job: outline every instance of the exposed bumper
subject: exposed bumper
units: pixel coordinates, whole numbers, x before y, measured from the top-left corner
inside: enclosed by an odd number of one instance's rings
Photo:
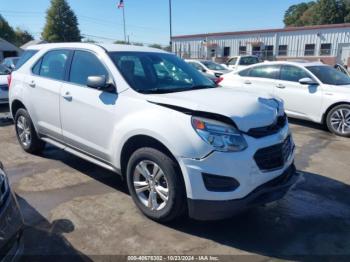
[[[202,220],[214,220],[227,218],[249,207],[253,207],[281,199],[297,181],[299,176],[293,163],[282,175],[260,186],[244,198],[232,200],[223,201],[201,200],[188,199],[189,216],[195,219]]]

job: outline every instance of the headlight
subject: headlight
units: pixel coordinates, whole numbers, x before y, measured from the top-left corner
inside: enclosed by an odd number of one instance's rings
[[[195,130],[200,137],[206,142],[212,146],[215,150],[225,152],[234,152],[241,151],[247,148],[247,144],[244,138],[240,132],[235,128],[227,124],[217,121],[205,118],[197,117],[192,117],[192,125]]]

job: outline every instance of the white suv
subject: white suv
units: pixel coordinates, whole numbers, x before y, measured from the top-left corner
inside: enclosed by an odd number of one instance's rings
[[[220,85],[259,94],[263,93],[272,95],[284,101],[286,112],[288,116],[313,121],[313,122],[326,124],[330,131],[340,136],[350,137],[350,77],[327,65],[317,62],[266,62],[264,63],[255,65],[241,71],[225,75],[220,83]]]
[[[139,209],[150,218],[159,221],[168,221],[178,217],[187,211],[191,217],[204,220],[224,218],[245,207],[276,200],[282,197],[298,178],[294,165],[294,145],[281,101],[262,97],[225,88],[216,88],[213,83],[192,67],[176,56],[157,49],[116,45],[68,44],[46,44],[30,48],[38,50],[29,60],[12,74],[10,88],[10,103],[18,139],[24,150],[31,153],[39,153],[47,142],[119,174],[125,178],[131,195]]]

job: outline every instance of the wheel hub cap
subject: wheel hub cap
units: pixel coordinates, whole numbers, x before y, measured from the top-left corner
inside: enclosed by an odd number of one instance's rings
[[[344,108],[340,108],[333,113],[331,117],[331,126],[338,132],[344,134],[349,134],[350,132],[350,109]]]
[[[20,116],[18,119],[16,126],[17,128],[17,132],[21,143],[26,147],[30,145],[31,141],[31,134],[30,127],[27,120],[24,116]]]
[[[161,169],[154,161],[144,160],[137,164],[134,173],[133,180],[134,188],[138,198],[143,205],[152,210],[157,211],[162,210],[166,205],[168,201],[169,192],[168,185],[166,178],[163,171]]]

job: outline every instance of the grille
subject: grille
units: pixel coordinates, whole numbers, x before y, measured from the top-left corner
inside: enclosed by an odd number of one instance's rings
[[[279,144],[264,148],[263,148],[259,150],[255,153],[254,158],[260,170],[265,171],[270,171],[276,169],[282,168],[287,161],[289,157],[292,153],[294,149],[294,144],[292,141],[291,136],[288,136],[284,142]]]
[[[285,113],[283,116],[279,116],[277,119],[277,121],[273,124],[272,125],[263,127],[255,128],[250,129],[247,133],[250,136],[257,138],[259,138],[267,136],[272,135],[280,131],[280,129],[284,127],[285,126],[287,122],[287,117]]]

